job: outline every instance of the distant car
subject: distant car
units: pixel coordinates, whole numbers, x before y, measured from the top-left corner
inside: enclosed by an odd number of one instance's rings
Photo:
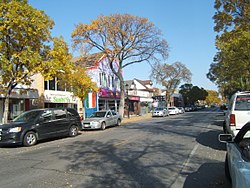
[[[223,129],[225,133],[229,133],[235,136],[238,132],[250,119],[250,91],[245,91],[243,92],[236,92],[231,98],[228,105],[228,110],[226,111],[224,125],[223,124]]]
[[[168,107],[168,111],[169,115],[175,115],[179,114],[179,109],[177,107],[173,106],[174,107]]]
[[[187,106],[184,108],[185,112],[189,112],[193,110],[192,107],[188,106]]]
[[[185,111],[183,107],[178,107],[179,111],[180,114],[185,113]]]
[[[152,117],[163,117],[168,116],[168,112],[166,108],[162,108],[158,107],[154,109],[152,113]]]
[[[227,152],[225,162],[225,174],[226,176],[232,184],[232,188],[249,188],[250,186],[250,122],[248,122],[248,123],[244,125],[235,137],[231,134],[220,134],[218,139],[222,142],[226,142],[227,144]]]
[[[64,136],[68,136],[72,137],[77,135],[78,131],[81,127],[80,117],[77,111],[73,109],[69,108],[47,108],[45,109],[36,109],[24,112],[14,119],[11,123],[7,124],[0,125],[0,144],[22,144],[25,146],[31,146],[36,144],[38,140],[40,140],[55,137]]]
[[[82,128],[83,130],[92,129],[101,129],[103,130],[107,128],[105,127],[113,126],[115,125],[120,126],[121,125],[122,117],[117,112],[109,110],[103,110],[101,111],[97,111],[93,113],[90,117],[82,121]]]

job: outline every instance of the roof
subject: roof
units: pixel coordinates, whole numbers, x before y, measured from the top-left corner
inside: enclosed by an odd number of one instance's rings
[[[149,85],[152,85],[152,81],[150,80],[145,80],[134,79],[132,80],[128,80],[124,81],[125,86],[127,84],[128,84],[128,88],[129,88],[133,89],[131,87],[134,81],[135,80],[136,81],[145,87],[145,89],[141,89],[139,90],[149,91],[153,92],[153,88],[146,87]]]
[[[105,56],[105,54],[101,52],[98,53],[90,54],[83,56],[79,56],[72,59],[71,61],[77,65],[82,66],[88,68],[90,68],[98,65],[98,64]]]
[[[133,79],[137,81],[144,86],[149,89],[147,86],[148,85],[152,85],[152,81],[150,80],[145,80]],[[150,89],[151,89],[151,88],[150,87]]]

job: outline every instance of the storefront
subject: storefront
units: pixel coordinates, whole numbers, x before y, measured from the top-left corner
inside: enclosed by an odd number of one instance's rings
[[[106,110],[110,109],[113,110],[118,111],[119,107],[120,98],[120,94],[118,91],[114,91],[107,89],[100,88],[98,93],[91,92],[87,95],[89,96],[84,100],[85,113],[85,117],[89,117],[93,112],[100,110]]]
[[[109,109],[113,110],[118,111],[119,107],[120,96],[120,92],[119,92],[115,90],[111,90],[102,88],[99,90],[98,99],[98,106],[99,110],[105,110]]]
[[[13,91],[11,93],[9,101],[9,105],[8,120],[12,120],[23,112],[29,110],[33,108],[33,100],[38,98],[38,94],[37,90],[33,89],[13,89]],[[4,111],[4,101],[5,99],[3,94],[0,94],[0,123],[1,125]]]
[[[125,106],[124,116],[125,114],[126,116],[129,112],[129,115],[140,115],[140,97],[138,96],[128,96],[130,97],[126,98],[125,103],[126,108]]]
[[[64,107],[68,107],[72,108],[77,109],[77,102],[78,102],[76,97],[70,92],[61,91],[45,90],[44,93],[44,107],[47,108],[53,108]]]

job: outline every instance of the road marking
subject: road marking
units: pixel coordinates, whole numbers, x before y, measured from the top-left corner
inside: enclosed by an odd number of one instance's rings
[[[170,187],[173,188],[180,188],[178,187],[183,186],[186,178],[184,177],[187,176],[191,171],[192,173],[192,165],[190,165],[191,160],[194,155],[196,152],[200,144],[198,143],[197,143],[192,150],[189,155],[187,160],[183,163],[183,166],[180,171],[177,175],[176,179],[175,180]],[[211,125],[210,123],[207,127],[203,127],[201,132],[200,133],[204,132],[206,129],[210,129]]]
[[[196,152],[196,151],[198,148],[199,144],[197,143],[194,147],[190,154],[189,155],[188,159],[184,162],[183,167],[180,173],[181,173],[185,172],[185,168],[187,171],[187,167],[191,167],[187,165],[190,163],[191,159]]]

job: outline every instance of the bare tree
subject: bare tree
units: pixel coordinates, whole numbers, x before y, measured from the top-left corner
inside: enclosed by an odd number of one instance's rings
[[[89,24],[78,24],[72,34],[75,48],[86,52],[90,52],[94,48],[106,54],[109,61],[109,65],[114,74],[117,76],[120,82],[120,86],[121,98],[119,108],[119,112],[122,116],[124,112],[124,105],[125,91],[123,73],[123,68],[135,63],[144,63],[152,59],[156,60],[159,58],[166,58],[168,54],[168,47],[167,43],[162,37],[160,30],[155,27],[153,23],[149,22],[148,19],[126,14],[115,14],[108,16],[100,16]]]
[[[192,75],[189,69],[183,64],[179,62],[176,62],[172,64],[166,64],[156,63],[153,65],[152,66],[152,71],[150,76],[152,80],[153,80],[158,84],[162,85],[166,90],[166,104],[168,105],[170,101],[171,94],[174,93],[174,92],[182,81],[185,82],[189,82],[191,81],[191,77]]]

